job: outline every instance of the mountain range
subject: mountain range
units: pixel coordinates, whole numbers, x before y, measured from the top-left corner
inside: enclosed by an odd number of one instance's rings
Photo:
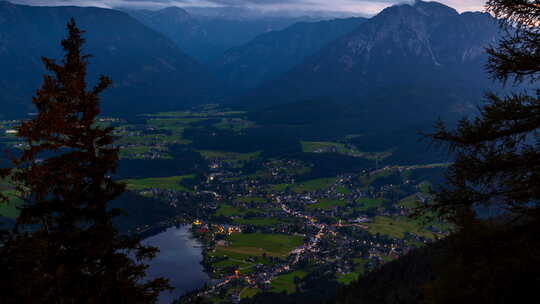
[[[123,12],[109,9],[70,7],[33,7],[0,2],[0,62],[4,72],[0,77],[0,100],[5,106],[1,114],[6,117],[31,112],[30,97],[39,85],[43,71],[40,56],[60,58],[59,42],[65,34],[65,24],[72,16],[87,33],[87,52],[93,55],[88,69],[93,80],[100,74],[110,75],[115,85],[104,97],[104,112],[119,115],[181,108],[186,106],[212,102],[222,102],[250,109],[254,117],[268,123],[289,119],[297,120],[309,113],[324,120],[377,128],[390,124],[416,124],[434,120],[434,117],[453,118],[473,112],[485,89],[496,89],[483,71],[486,60],[484,48],[499,38],[499,28],[496,20],[486,13],[459,13],[450,7],[434,2],[417,1],[413,4],[405,4],[389,7],[370,19],[350,18],[307,22],[300,17],[268,18],[237,18],[196,14],[179,8],[169,8],[157,11],[135,11]]]
[[[327,45],[321,50],[276,79],[265,83],[258,88],[245,100],[256,101],[263,105],[286,104],[300,100],[319,99],[324,98],[349,105],[348,113],[359,112],[358,120],[381,125],[403,121],[410,123],[428,119],[432,121],[438,116],[449,117],[467,114],[474,110],[477,102],[481,102],[482,95],[485,90],[495,88],[485,72],[486,55],[484,48],[499,38],[498,22],[487,13],[459,13],[453,9],[439,3],[418,1],[413,5],[405,4],[390,7],[360,25],[350,33]]]
[[[314,54],[327,44],[352,31],[367,19],[361,18],[347,18],[316,22],[301,22],[280,31],[274,31],[260,35],[250,42],[242,46],[230,49],[211,65],[220,76],[228,86],[244,89],[251,89],[284,73],[293,67],[301,63],[306,58]]]
[[[191,13],[179,7],[169,7],[159,10],[130,10],[126,12],[145,25],[167,36],[179,46],[185,52],[202,63],[209,63],[219,57],[230,48],[241,46],[262,34],[283,29],[297,22],[319,20],[311,17],[270,17],[262,16],[258,18],[235,18],[230,14],[207,15],[205,11],[195,10]]]
[[[95,80],[101,74],[109,76],[113,81],[113,85],[104,96],[103,108],[105,113],[128,114],[156,110],[175,109],[183,105],[211,102],[216,90],[216,81],[203,66],[180,50],[170,39],[138,22],[125,13],[111,9],[71,7],[42,7],[15,5],[8,2],[0,1],[0,65],[2,69],[0,76],[0,101],[3,106],[1,113],[4,117],[22,116],[26,113],[34,111],[30,101],[33,94],[40,85],[44,71],[41,56],[58,59],[62,54],[59,41],[66,35],[66,22],[73,17],[80,28],[87,31],[85,35],[87,42],[84,51],[92,55],[89,66],[89,75],[91,80]]]

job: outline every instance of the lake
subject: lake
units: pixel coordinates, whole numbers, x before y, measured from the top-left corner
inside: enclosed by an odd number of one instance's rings
[[[148,263],[150,267],[147,271],[148,278],[164,277],[170,279],[170,283],[175,289],[173,293],[165,292],[160,296],[159,303],[161,304],[170,303],[177,298],[186,292],[202,287],[204,283],[209,281],[208,275],[204,272],[201,264],[202,258],[202,250],[200,242],[193,238],[188,226],[182,226],[178,227],[172,227],[156,235],[150,237],[143,240],[143,244],[158,247],[160,250],[155,259]]]

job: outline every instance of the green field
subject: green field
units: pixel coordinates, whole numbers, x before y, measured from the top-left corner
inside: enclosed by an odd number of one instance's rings
[[[271,292],[281,293],[284,292],[288,294],[293,294],[296,290],[294,282],[294,278],[302,279],[307,276],[308,272],[301,270],[296,271],[292,272],[286,274],[280,275],[273,279],[271,283]]]
[[[311,172],[312,168],[307,166],[298,166],[294,167],[285,167],[284,170],[286,173],[292,176],[299,176],[307,174]]]
[[[9,190],[11,191],[4,191],[3,194],[8,197],[9,201],[5,202],[0,202],[0,216],[4,216],[5,217],[15,219],[13,218],[19,217],[18,216],[20,212],[17,208],[19,206],[23,203],[21,199],[16,196],[14,192],[14,191]]]
[[[352,273],[342,274],[338,274],[337,276],[337,280],[340,284],[347,285],[359,279],[360,274],[356,272],[350,272]]]
[[[196,117],[206,118],[207,117],[222,117],[237,116],[245,114],[247,112],[237,111],[221,111],[217,109],[219,107],[216,105],[205,105],[208,106],[212,106],[205,109],[201,109],[202,112],[185,111],[169,112],[161,112],[142,115],[148,117],[173,117],[177,118]]]
[[[228,217],[235,216],[241,216],[245,214],[245,210],[241,210],[238,208],[234,207],[230,205],[225,204],[221,204],[215,214],[217,216],[224,216]]]
[[[125,158],[129,156],[134,156],[137,154],[142,154],[151,152],[152,148],[148,146],[135,146],[137,147],[122,148],[120,151],[120,157],[124,157]]]
[[[151,146],[167,144],[169,145],[176,144],[188,144],[192,141],[185,140],[179,135],[171,135],[157,134],[155,135],[144,135],[128,136],[124,136],[115,142],[117,144],[124,144],[144,146]]]
[[[220,122],[213,125],[215,127],[221,129],[228,129],[237,132],[239,132],[246,129],[254,127],[255,125],[253,122],[249,121],[239,118],[222,118]]]
[[[228,164],[233,167],[241,167],[245,163],[253,160],[259,157],[261,153],[260,151],[256,152],[246,153],[241,153],[220,151],[198,150],[202,157],[208,160],[217,160],[222,161]]]
[[[332,178],[323,178],[312,180],[307,181],[299,184],[293,187],[293,191],[299,193],[307,192],[311,192],[328,188],[337,182],[335,177]]]
[[[216,272],[228,275],[233,274],[232,269],[237,269],[244,274],[251,273],[257,264],[269,264],[270,260],[267,258],[263,258],[259,252],[254,253],[243,248],[237,250],[232,244],[230,247],[220,246],[216,246],[215,251],[209,254],[210,257],[225,259],[221,261],[212,263],[212,266]],[[247,258],[254,259],[248,262]]]
[[[318,203],[314,204],[308,206],[307,209],[320,209],[329,210],[337,206],[345,206],[347,202],[342,200],[322,199],[320,199]]]
[[[137,146],[133,147],[123,148],[120,151],[120,158],[125,159],[143,159],[145,154],[149,154],[153,152],[158,152],[162,155],[161,159],[172,159],[172,157],[166,153],[169,151],[166,147],[143,146]]]
[[[257,197],[239,197],[241,198],[236,198],[237,201],[247,203],[265,203],[267,200],[265,198]]]
[[[246,120],[242,117],[246,112],[234,111],[221,111],[216,107],[213,108],[201,109],[201,112],[184,111],[180,112],[165,112],[143,115],[147,118],[147,124],[154,127],[159,130],[165,130],[172,131],[176,137],[180,136],[181,138],[184,129],[198,123],[211,120],[219,120],[219,122],[211,124],[214,128],[231,130],[235,132],[240,132],[244,130],[256,126],[253,122]]]
[[[176,126],[183,126],[207,120],[207,118],[184,118],[176,117],[174,118],[155,118],[149,119],[146,121],[148,126],[149,125],[150,125],[163,128],[173,128]]]
[[[254,296],[260,292],[262,291],[259,289],[250,288],[246,288],[242,290],[239,295],[240,295],[240,298],[243,299],[250,298]]]
[[[346,195],[351,194],[352,192],[352,191],[344,186],[340,185],[336,187],[336,191],[339,193]]]
[[[333,152],[352,156],[359,157],[371,160],[375,160],[377,159],[381,160],[388,157],[392,155],[392,151],[376,152],[363,152],[354,147],[348,147],[345,144],[336,142],[321,142],[301,141],[302,151],[306,153],[322,153]]]
[[[229,152],[221,151],[199,150],[198,151],[204,158],[209,159],[216,159],[234,161],[249,161],[255,159],[260,156],[260,151],[256,152],[246,153]]]
[[[386,235],[390,237],[400,239],[404,238],[404,233],[407,232],[420,236],[427,238],[434,239],[436,235],[432,233],[423,229],[422,225],[409,219],[404,217],[396,218],[391,218],[380,216],[374,218],[373,223],[369,224],[369,228],[368,231],[373,234],[380,233],[378,234]]]
[[[273,173],[277,171],[281,174],[285,175],[294,176],[301,176],[309,173],[312,169],[308,166],[295,164],[296,165],[291,165],[281,161],[273,160],[267,163],[266,162],[267,167],[258,170],[254,173],[245,176],[254,179],[271,179],[274,177]]]
[[[288,188],[292,186],[291,184],[274,184],[276,185],[272,185],[269,187],[271,191],[277,192],[281,192],[285,191]]]
[[[183,180],[193,178],[195,177],[192,175],[188,175],[184,176],[176,176],[156,178],[137,179],[123,180],[127,185],[127,190],[138,191],[152,189],[156,188],[157,189],[180,191],[191,192],[193,191],[179,184]]]
[[[259,215],[264,215],[264,210],[255,208],[242,208],[236,207],[226,204],[220,204],[218,209],[215,214],[217,216],[224,216],[228,217],[239,216],[243,216],[248,213],[255,213]]]
[[[236,219],[233,221],[237,224],[244,225],[252,225],[260,227],[267,226],[275,226],[281,223],[283,223],[284,222],[276,218],[268,218],[262,217],[260,218],[250,218],[248,219],[244,218],[240,219]]]
[[[18,216],[20,212],[17,208],[19,206],[24,202],[18,197],[13,189],[13,186],[8,182],[4,180],[0,180],[0,190],[9,200],[5,202],[0,202],[0,215],[5,217],[14,219]]]
[[[278,234],[249,233],[251,234],[233,234],[227,237],[227,241],[231,244],[226,247],[220,247],[220,250],[231,253],[247,254],[253,256],[260,256],[265,252],[268,256],[285,257],[295,248],[299,246],[303,243],[303,237]]]
[[[419,203],[417,196],[416,198],[416,194],[413,194],[399,201],[398,205],[410,209],[418,207],[420,202]]]
[[[319,142],[301,141],[302,151],[306,153],[314,153],[319,151],[323,152],[327,152],[333,150],[334,150],[338,153],[346,154],[347,153],[351,153],[352,150],[348,149],[345,145],[345,144],[333,142]]]
[[[426,181],[423,182],[419,184],[419,188],[421,192],[426,194],[430,194],[432,188],[432,184],[430,182]]]
[[[357,202],[360,206],[361,211],[362,210],[366,210],[372,208],[376,208],[381,207],[385,200],[383,199],[366,198],[362,198],[362,199],[357,200]]]
[[[385,170],[375,174],[367,176],[360,176],[359,179],[365,187],[371,186],[370,185],[379,178],[384,177],[390,176],[394,171],[392,170]]]
[[[449,223],[438,220],[436,214],[432,212],[427,212],[421,216],[413,219],[408,219],[419,227],[423,227],[431,225],[437,227],[439,230],[448,232],[452,231],[455,227]],[[417,199],[417,194],[413,194],[401,200],[398,205],[413,211],[418,207],[419,207],[423,204]],[[423,194],[426,196],[430,199],[430,196]]]
[[[359,258],[355,258],[353,259],[354,265],[354,271],[346,274],[338,274],[337,276],[337,280],[340,284],[347,285],[357,280],[361,276],[365,273],[365,268],[364,268],[367,261],[366,259]]]
[[[227,268],[231,268],[239,269],[243,274],[249,273],[253,271],[253,267],[258,264],[266,264],[269,262],[261,257],[255,257],[255,262],[250,262],[246,261],[246,259],[254,256],[247,254],[243,254],[225,250],[221,247],[218,247],[214,253],[209,255],[213,257],[226,258],[225,260],[211,264],[216,271],[226,274],[232,274],[233,272],[229,270],[229,272],[224,271]]]
[[[353,259],[354,265],[354,271],[362,275],[365,273],[365,266],[368,261],[368,260],[361,258],[355,258]]]

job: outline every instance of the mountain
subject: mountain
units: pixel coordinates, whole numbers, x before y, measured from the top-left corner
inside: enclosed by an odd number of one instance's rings
[[[79,27],[88,32],[84,35],[87,41],[85,52],[91,54],[89,69],[89,81],[95,81],[100,73],[109,76],[113,81],[113,86],[104,93],[103,108],[105,113],[128,114],[179,108],[185,105],[208,102],[212,97],[209,93],[217,90],[213,79],[200,64],[185,54],[169,39],[143,25],[125,13],[113,10],[96,8],[66,7],[40,7],[17,5],[6,2],[0,2],[0,65],[2,69],[0,76],[0,102],[4,105],[0,115],[8,117],[19,116],[34,110],[30,102],[31,97],[42,81],[42,76],[45,71],[40,60],[41,56],[60,59],[62,55],[60,41],[66,34],[65,26],[70,17],[74,17]]]
[[[147,26],[165,35],[175,42],[182,50],[202,63],[209,63],[217,58],[228,49],[245,44],[259,35],[265,33],[276,30],[280,30],[297,22],[314,19],[307,17],[273,17],[259,16],[242,18],[239,9],[211,10],[212,14],[204,10],[195,10],[191,13],[179,7],[169,7],[157,11],[141,10],[131,10],[126,12]]]
[[[283,18],[302,18],[323,19],[346,18],[358,15],[353,13],[340,11],[316,10],[311,9],[307,10],[303,10],[298,8],[293,10],[284,8],[275,10],[264,10],[242,6],[230,6],[202,7],[191,6],[185,8],[189,13],[195,16],[217,17],[225,19],[235,20],[260,19],[276,17]]]
[[[204,58],[213,56],[215,52],[218,52],[212,44],[207,30],[203,28],[199,21],[192,16],[184,9],[177,7],[169,7],[158,11],[142,10],[131,10],[126,12],[139,21],[149,27],[163,34],[176,43],[176,45],[186,53],[200,61]]]
[[[246,102],[259,105],[282,104],[303,100],[326,98],[348,104],[352,107],[346,113],[358,112],[357,121],[365,125],[377,127],[400,122],[415,123],[434,120],[437,116],[448,117],[458,117],[475,109],[475,102],[480,102],[484,90],[494,87],[486,75],[484,66],[487,58],[484,48],[499,37],[499,28],[496,20],[486,13],[461,13],[441,3],[418,1],[413,4],[396,5],[388,8],[359,26],[352,32],[330,44],[284,75],[260,86]]]
[[[350,32],[367,19],[361,18],[348,18],[325,21],[298,23],[280,31],[273,31],[259,36],[245,45],[228,50],[221,58],[212,64],[219,75],[224,78],[229,87],[235,87],[245,89],[253,88],[284,73],[318,51],[325,45]]]

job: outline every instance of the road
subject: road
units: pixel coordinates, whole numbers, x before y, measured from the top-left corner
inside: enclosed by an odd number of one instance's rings
[[[212,293],[218,289],[225,287],[234,280],[244,280],[247,282],[257,282],[262,275],[263,272],[266,272],[265,281],[268,282],[284,272],[288,271],[301,260],[302,256],[310,252],[318,252],[317,248],[321,240],[325,235],[325,231],[329,231],[328,225],[320,223],[316,223],[315,218],[303,214],[297,211],[291,210],[278,195],[276,198],[276,202],[284,212],[291,216],[304,219],[308,225],[318,228],[318,232],[309,238],[308,242],[299,247],[296,248],[289,253],[289,261],[273,268],[273,271],[268,273],[264,270],[247,275],[231,276],[227,277],[222,281],[211,287],[207,290],[198,294],[198,296],[203,296]]]

